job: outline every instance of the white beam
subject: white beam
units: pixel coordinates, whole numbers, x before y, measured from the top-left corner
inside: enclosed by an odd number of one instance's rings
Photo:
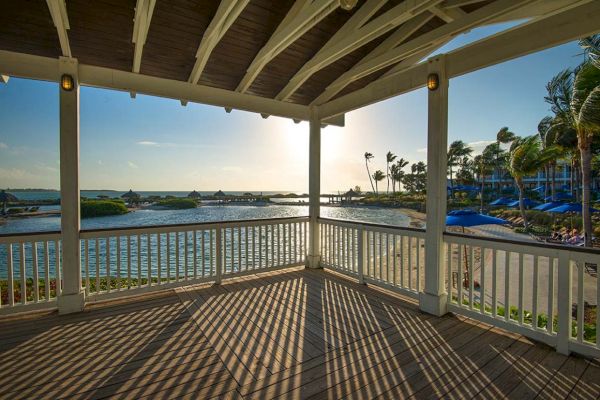
[[[139,74],[141,63],[143,50],[146,40],[156,0],[137,0],[135,11],[133,34],[132,41],[135,45],[132,71]]]
[[[8,83],[10,77],[8,75],[4,75],[0,74],[0,83],[4,83],[4,84]]]
[[[309,30],[316,25],[339,6],[338,0],[298,0],[294,4],[271,37],[258,53],[248,68],[246,73],[240,82],[236,90],[240,92],[245,92],[267,64]]]
[[[600,31],[600,2],[594,1],[545,17],[534,20],[455,50],[447,54],[448,77],[451,78],[522,56],[552,47],[596,33]],[[327,117],[350,111],[425,86],[427,72],[426,63],[421,63],[401,73],[378,80],[359,90],[326,103],[320,107],[320,112],[323,117]]]
[[[428,13],[424,13],[405,23],[366,56],[358,62],[355,66],[332,82],[320,96],[311,103],[314,105],[323,104],[332,98],[355,79],[352,72],[359,66],[383,54],[397,46],[404,41],[420,28],[432,19],[433,15]]]
[[[221,0],[216,13],[204,34],[196,53],[196,61],[189,78],[188,82],[195,84],[199,81],[203,71],[213,50],[249,2],[249,0]]]
[[[428,73],[436,73],[439,78],[439,86],[437,90],[428,92],[427,177],[427,190],[426,207],[427,211],[425,249],[425,281],[424,290],[420,295],[420,308],[424,311],[439,316],[447,312],[447,297],[445,292],[444,257],[445,253],[444,248],[443,234],[445,230],[445,221],[447,200],[446,196],[448,117],[448,79],[446,73],[446,62],[444,54],[427,61]]]
[[[60,178],[61,200],[61,234],[63,285],[62,292],[58,299],[58,308],[60,313],[68,313],[82,311],[85,303],[85,295],[81,283],[81,273],[80,222],[79,155],[79,88],[77,59],[61,57],[59,64],[60,71],[73,77],[74,87],[71,91],[60,89]]]
[[[67,32],[70,28],[66,7],[65,0],[46,0],[54,24],[56,28],[63,56],[68,57],[72,56]]]
[[[320,104],[330,99],[341,90],[350,83],[386,67],[419,53],[439,43],[443,42],[477,26],[535,0],[500,0],[469,14],[457,20],[442,26],[390,50],[361,62],[334,81],[318,99]]]
[[[369,22],[367,22],[388,0],[368,0],[365,4],[355,12],[346,24],[318,51],[316,55],[303,66],[277,96],[278,100],[286,100],[307,80],[315,73],[374,39],[386,33],[430,8],[438,4],[443,0],[405,0],[388,11]]]
[[[405,59],[386,72],[386,73],[379,79],[398,74],[407,70],[419,62],[423,60],[441,47],[448,43],[452,39],[446,39],[446,40],[439,42],[432,43],[432,45],[420,52],[416,53],[412,56]]]
[[[467,5],[476,4],[486,0],[445,0],[442,4],[442,5],[445,9],[461,7]]]
[[[309,121],[309,107],[237,92],[184,82],[100,67],[79,64],[79,81],[81,85],[138,93],[174,99],[178,100],[183,98],[190,102],[212,105],[230,109],[234,108],[251,112],[262,113],[288,118]],[[57,59],[0,50],[0,71],[7,75],[25,78],[58,82],[60,78],[60,73]]]
[[[320,268],[320,243],[318,219],[320,214],[320,192],[321,146],[321,122],[316,108],[312,107],[310,111],[309,130],[310,128],[309,145],[309,239],[307,261],[307,266],[311,268]]]
[[[459,8],[451,8],[447,9],[437,6],[436,6],[429,9],[429,11],[446,22],[448,23],[460,18],[467,14],[467,13],[463,11]]]

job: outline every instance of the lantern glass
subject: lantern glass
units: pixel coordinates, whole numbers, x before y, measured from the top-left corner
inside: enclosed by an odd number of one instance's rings
[[[437,74],[433,73],[429,75],[427,79],[427,85],[428,89],[433,91],[438,89],[439,85],[439,77]]]
[[[73,78],[71,75],[65,74],[61,76],[61,86],[63,90],[67,91],[71,91],[74,87],[74,83]]]

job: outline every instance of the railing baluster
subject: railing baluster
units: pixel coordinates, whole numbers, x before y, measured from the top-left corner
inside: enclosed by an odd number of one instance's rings
[[[9,306],[14,306],[14,278],[13,253],[12,242],[7,245],[8,277],[7,287],[8,293],[8,300]]]
[[[523,252],[519,252],[519,262],[518,260],[519,276],[518,309],[518,322],[521,326],[524,321],[523,304],[524,304],[523,300],[524,294],[524,256]]]
[[[21,281],[20,285],[21,293],[21,303],[26,305],[27,301],[27,283],[25,265],[26,258],[25,251],[25,243],[20,241],[20,255],[19,259],[20,263],[20,275]]]
[[[162,273],[161,246],[161,233],[157,233],[156,237],[157,259],[157,283],[162,286]],[[195,246],[194,248],[194,254],[195,252]]]
[[[457,303],[459,307],[463,307],[463,291],[464,273],[464,269],[462,261],[462,253],[463,245],[457,243],[457,288],[458,294]]]
[[[138,288],[142,287],[142,273],[141,266],[142,262],[141,255],[141,236],[139,233],[137,236],[137,241],[136,245],[137,249],[137,272]]]
[[[131,280],[131,269],[132,265],[131,252],[131,236],[127,234],[127,285],[130,289],[132,285]]]
[[[538,312],[538,293],[539,271],[539,256],[535,255],[533,257],[533,273],[532,308],[532,327],[535,331],[539,328],[537,326]]]
[[[216,274],[216,266],[214,263],[215,253],[213,239],[213,229],[209,229],[209,239],[210,243],[209,254],[209,262],[210,266],[211,276],[215,276]]]
[[[120,246],[121,241],[121,237],[117,235],[116,239],[117,243],[116,252],[117,250],[117,281],[116,285],[117,291],[121,291],[121,244]]]
[[[37,241],[32,241],[31,244],[32,249],[32,253],[33,283],[32,287],[33,293],[33,301],[37,303],[39,300],[39,279],[38,258]]]
[[[96,293],[100,293],[100,260],[99,243],[99,238],[96,238],[95,243],[95,257],[96,283]]]
[[[49,249],[48,242],[46,239],[44,242],[44,257],[45,279],[45,301],[49,301],[50,299],[50,270],[49,253]]]
[[[586,261],[582,260],[577,263],[577,274],[578,278],[577,289],[577,341],[582,344],[584,335],[584,313],[585,309],[584,296],[584,274],[585,262]]]
[[[416,244],[416,291],[420,293],[420,287],[421,287],[420,283],[421,277],[421,267],[420,263],[421,258],[420,253],[420,243],[421,241],[419,237],[415,238]]]
[[[474,267],[474,249],[473,245],[468,247],[469,261],[468,269],[469,289],[469,308],[473,310],[474,304],[474,271],[473,273]]]
[[[505,266],[504,270],[505,274],[505,294],[504,298],[505,308],[505,313],[504,317],[507,322],[510,318],[510,263],[511,251],[505,251]]]
[[[405,288],[405,280],[404,278],[405,270],[404,253],[405,255],[404,248],[404,244],[405,240],[403,239],[406,238],[402,235],[400,237],[400,283],[401,287]]]
[[[222,247],[223,243],[222,242],[222,228],[217,228],[216,231],[216,267],[215,265],[216,273],[215,280],[217,284],[221,283],[223,260],[222,258],[224,254]],[[211,238],[211,244],[212,242],[212,236]]]
[[[203,279],[205,277],[206,259],[205,239],[205,235],[206,231],[202,230],[201,233],[201,246],[202,260],[201,264],[202,268],[202,272],[201,275]]]
[[[107,291],[109,292],[111,291],[110,262],[110,238],[108,235],[105,240],[105,247],[106,251],[105,252],[106,272],[107,274],[106,278],[107,284]]]
[[[241,271],[242,271],[242,239],[241,234],[242,228],[240,225],[238,228],[238,241],[237,245],[238,255],[238,272]]]
[[[408,243],[408,284],[407,286],[409,290],[413,290],[412,272],[413,268],[413,260],[412,241],[412,237],[408,235],[407,239]]]
[[[446,266],[447,278],[447,304],[451,304],[452,302],[453,285],[452,280],[452,242],[446,242],[447,256]]]
[[[147,246],[147,286],[150,287],[152,286],[152,263],[151,242],[151,235],[149,232],[146,236]]]
[[[187,231],[183,231],[184,241],[184,280],[187,281],[188,279],[189,259],[188,261],[189,251],[189,236]]]
[[[55,264],[56,286],[56,296],[60,295],[62,292],[61,266],[61,257],[60,242],[57,240],[54,241],[55,251]]]
[[[548,311],[548,317],[546,329],[549,334],[553,333],[554,300],[554,277],[555,271],[557,267],[558,259],[553,257],[549,262],[548,287],[548,301],[547,305]]]
[[[194,270],[193,275],[194,279],[197,279],[198,274],[197,273],[197,231],[198,230],[194,229],[193,234],[193,268]]]
[[[170,283],[171,281],[171,255],[170,246],[171,248],[170,241],[170,234],[168,231],[166,234],[166,270],[167,282]]]
[[[89,254],[89,241],[88,239],[84,239],[84,249],[85,271],[85,295],[88,296],[90,295],[90,274],[89,261],[90,263]]]
[[[180,264],[180,258],[179,243],[180,237],[179,232],[175,232],[175,278],[178,283],[180,280],[179,268]]]
[[[485,293],[486,295],[485,288],[485,257],[486,249],[483,247],[481,247],[480,254],[480,288],[479,293],[480,291],[480,311],[483,315],[485,312]]]
[[[495,317],[497,316],[497,250],[493,248],[492,253],[493,260],[492,258],[492,316]]]

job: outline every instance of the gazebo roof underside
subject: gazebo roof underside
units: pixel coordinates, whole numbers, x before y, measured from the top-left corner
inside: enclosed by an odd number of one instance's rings
[[[525,17],[534,17],[565,8],[570,4],[586,2],[556,0],[536,1],[484,0],[361,0],[349,11],[342,9],[336,0],[146,0],[47,0],[12,0],[4,3],[0,18],[0,50],[57,59],[61,56],[73,56],[81,64],[171,80],[300,105],[320,105],[357,91],[394,72],[416,64],[456,35],[481,25]],[[57,11],[52,12],[53,2],[58,10],[64,7],[64,18],[61,22]],[[60,38],[61,28],[68,42],[68,51]],[[386,60],[386,55],[395,51],[395,56]],[[148,12],[143,21],[139,15]]]

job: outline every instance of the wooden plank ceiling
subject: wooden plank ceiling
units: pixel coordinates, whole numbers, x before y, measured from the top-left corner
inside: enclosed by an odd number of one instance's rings
[[[156,0],[144,44],[139,73],[157,77],[185,81],[189,80],[196,61],[197,52],[205,32],[218,12],[221,3],[216,0]],[[136,0],[65,0],[69,26],[67,31],[72,54],[81,63],[132,72],[135,46],[132,39],[134,27]],[[236,91],[252,62],[278,28],[294,4],[295,0],[250,0],[214,46],[198,82],[202,85]],[[375,0],[359,0],[352,10],[344,10],[336,4],[328,13],[269,61],[247,88],[246,93],[275,99],[297,73],[351,18],[357,11]],[[60,57],[61,49],[56,26],[45,0],[6,0],[0,13],[0,49],[49,57]],[[392,29],[376,35],[368,42],[346,53],[314,73],[283,100],[305,105],[315,100],[330,84],[355,65],[398,29],[402,29],[404,22]],[[403,41],[400,45],[451,22],[451,18],[442,18],[439,13],[432,13],[431,18]],[[374,72],[346,85],[337,96],[358,90],[383,75],[392,65]],[[463,6],[451,7],[451,15],[466,15],[492,2],[488,1],[465,1]],[[370,14],[366,22],[370,22],[402,4],[404,0],[379,1],[383,5]],[[437,7],[443,11],[445,2],[439,1]],[[408,4],[416,0],[405,0]]]

